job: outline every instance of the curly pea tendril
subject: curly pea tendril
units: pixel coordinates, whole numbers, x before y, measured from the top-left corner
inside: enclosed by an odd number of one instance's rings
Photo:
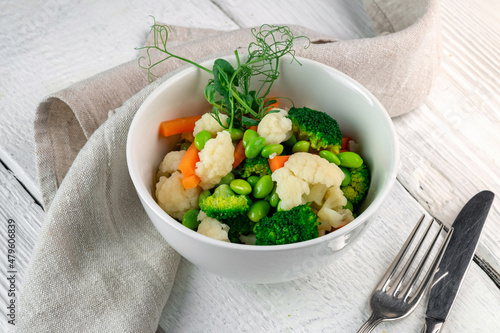
[[[239,128],[246,126],[256,125],[266,113],[266,107],[275,102],[267,97],[275,80],[279,77],[279,59],[287,54],[292,57],[291,62],[301,63],[295,58],[294,42],[298,39],[306,39],[305,48],[309,48],[310,40],[305,36],[295,36],[289,27],[264,24],[259,28],[254,28],[250,30],[255,39],[248,45],[246,61],[242,63],[237,50],[233,51],[236,58],[236,69],[228,61],[219,58],[215,60],[212,70],[193,61],[172,53],[167,48],[167,42],[170,28],[166,25],[158,24],[153,16],[153,24],[151,28],[154,43],[135,49],[140,50],[146,50],[146,55],[139,58],[137,64],[148,72],[148,81],[152,81],[159,76],[153,73],[154,67],[169,59],[174,58],[193,65],[212,75],[205,88],[205,97],[212,106],[212,115],[222,127],[230,129],[234,127]],[[252,77],[258,77],[257,89],[250,89]],[[227,126],[220,118],[220,113],[228,115]],[[160,58],[156,57],[154,53],[160,53]]]

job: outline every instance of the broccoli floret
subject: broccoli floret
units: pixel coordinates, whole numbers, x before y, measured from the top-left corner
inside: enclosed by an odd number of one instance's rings
[[[220,221],[226,224],[230,227],[229,229],[228,236],[229,240],[233,243],[241,243],[239,237],[242,235],[248,235],[253,232],[253,228],[255,223],[250,220],[246,213],[239,216],[231,219],[225,220]]]
[[[292,127],[293,133],[297,136],[299,140],[309,140],[312,148],[317,150],[324,149],[329,150],[337,154],[339,153],[342,140],[342,134],[337,121],[324,112],[315,110],[305,107],[300,108],[292,107],[288,112],[288,116],[292,121]]]
[[[271,175],[271,170],[268,161],[268,159],[260,156],[260,155],[254,158],[246,158],[241,165],[239,169],[240,176],[243,178],[247,178],[253,175],[257,175],[257,176],[261,177],[265,175]]]
[[[261,219],[255,228],[256,240],[256,245],[271,245],[286,244],[304,241],[318,237],[318,223],[316,214],[312,210],[309,205],[305,204],[293,208],[287,211],[277,211],[271,216],[267,216]]]
[[[203,199],[199,204],[201,210],[205,212],[208,216],[216,219],[221,222],[228,220],[234,219],[242,215],[246,215],[246,213],[249,209],[250,205],[250,199],[244,195],[236,195],[227,184],[222,184],[216,188],[213,194]]]
[[[351,174],[351,180],[349,184],[341,187],[341,191],[342,190],[347,200],[354,204],[359,203],[366,196],[369,186],[370,181],[369,176],[369,171],[364,163],[361,167],[349,169]]]

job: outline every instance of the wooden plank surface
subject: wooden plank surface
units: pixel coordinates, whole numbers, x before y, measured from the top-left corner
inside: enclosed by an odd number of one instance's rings
[[[6,307],[13,298],[18,313],[17,305],[19,292],[22,292],[22,284],[24,275],[26,271],[33,248],[42,226],[44,217],[44,213],[42,209],[34,200],[9,170],[6,169],[4,165],[0,163],[0,243],[0,251],[1,255],[0,266],[0,270],[2,277],[0,280],[0,302],[2,310],[0,317],[0,332],[6,332],[14,327],[7,324],[6,311]],[[8,242],[8,230],[11,230],[13,235],[13,242]],[[11,254],[12,257],[8,257],[8,249],[14,250]],[[14,280],[8,280],[6,279],[14,275]],[[14,228],[8,229],[9,224],[14,225]]]
[[[441,6],[443,21],[443,57],[441,73],[425,103],[415,111],[393,120],[401,142],[401,168],[398,179],[419,202],[425,208],[436,217],[446,223],[451,223],[465,202],[477,192],[487,189],[497,194],[484,230],[477,254],[491,263],[496,272],[500,272],[500,239],[499,234],[500,204],[500,56],[497,50],[500,48],[499,2],[480,3],[469,1],[443,1]]]
[[[160,320],[166,332],[194,332],[207,327],[229,332],[236,327],[244,331],[308,332],[325,330],[339,332],[355,331],[368,315],[367,299],[374,284],[389,262],[417,216],[424,210],[446,222],[451,222],[467,199],[479,190],[490,189],[500,195],[499,152],[500,99],[499,68],[500,2],[489,0],[481,2],[442,0],[441,5],[443,21],[443,53],[442,72],[425,103],[415,111],[394,120],[401,142],[401,168],[396,186],[379,218],[361,240],[337,266],[331,266],[308,278],[285,284],[262,286],[236,284],[205,273],[183,259],[171,297]],[[154,14],[158,20],[177,25],[227,30],[267,23],[299,24],[342,39],[374,36],[358,1],[285,1],[201,0],[148,2],[144,0],[111,3],[86,0],[75,3],[69,0],[19,1],[8,0],[0,3],[0,28],[2,32],[0,47],[0,159],[10,171],[0,164],[0,211],[3,223],[13,215],[19,224],[20,282],[45,215],[30,196],[40,199],[36,173],[32,126],[37,103],[45,96],[83,79],[136,57],[134,48],[144,41],[150,21],[148,15]],[[473,264],[446,329],[450,332],[499,332],[500,322],[494,316],[499,311],[500,291],[480,267]],[[496,199],[481,239],[478,255],[498,273],[500,253],[500,210]],[[382,325],[374,332],[416,332],[424,307],[420,306],[416,314],[398,323]],[[0,283],[1,300],[5,301],[5,282]],[[5,331],[4,317],[0,315],[0,331]],[[372,251],[371,246],[375,241],[380,251]],[[400,228],[388,221],[399,221]]]
[[[0,5],[0,23],[2,30],[0,50],[0,78],[0,122],[2,130],[0,134],[0,158],[16,175],[36,198],[41,200],[37,181],[32,126],[37,105],[46,96],[84,79],[137,57],[137,52],[134,48],[143,45],[152,21],[149,15],[155,15],[157,19],[176,25],[224,30],[237,29],[236,25],[209,0],[157,1],[153,3],[144,0],[138,1],[105,2],[97,3],[87,0],[77,2],[66,0],[48,0],[46,1],[3,1]]]
[[[171,295],[163,312],[160,323],[166,332],[343,332],[356,332],[369,315],[368,300],[372,290],[391,262],[419,217],[425,211],[400,184],[396,184],[377,218],[373,220],[368,230],[341,259],[309,277],[290,282],[266,285],[256,285],[235,283],[200,270],[185,260],[181,261]],[[496,315],[500,308],[500,291],[476,264],[472,266],[464,281],[463,288],[457,299],[444,332],[497,332],[500,327],[500,317]],[[403,320],[381,324],[373,332],[420,332],[425,307],[422,302],[413,314]]]

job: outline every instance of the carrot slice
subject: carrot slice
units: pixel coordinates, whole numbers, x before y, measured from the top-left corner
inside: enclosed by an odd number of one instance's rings
[[[187,190],[188,189],[195,188],[200,182],[200,177],[195,174],[192,174],[192,175],[185,177],[182,180],[183,187]]]
[[[343,137],[341,143],[341,149],[344,150],[348,150],[349,141],[352,139],[349,137]]]
[[[181,133],[188,132],[193,132],[195,125],[196,121],[202,117],[200,116],[194,116],[188,117],[179,118],[162,122],[161,121],[160,128],[160,133],[165,136],[169,136]]]
[[[254,126],[250,126],[248,129],[254,130],[257,131],[258,127],[257,125],[252,125]]]
[[[279,155],[281,156],[276,156],[273,158],[268,160],[271,171],[274,172],[278,169],[284,166],[285,163],[287,162],[291,155]]]
[[[266,112],[267,112],[272,109],[274,108],[278,108],[279,104],[279,101],[274,98],[275,97],[270,97],[270,98],[266,100],[264,104],[271,100],[275,100],[275,102],[267,106],[266,107]]]
[[[193,142],[186,151],[186,152],[180,162],[178,168],[182,173],[184,177],[185,178],[194,174],[196,168],[196,164],[199,160],[200,161],[198,153],[200,153],[199,152],[195,146],[194,142]]]
[[[243,140],[240,140],[236,146],[234,152],[234,159],[233,166],[232,164],[233,169],[237,167],[246,157],[245,152],[245,148],[243,145]]]

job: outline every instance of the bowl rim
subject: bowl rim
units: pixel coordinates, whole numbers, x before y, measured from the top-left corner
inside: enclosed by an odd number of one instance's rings
[[[143,204],[145,204],[166,223],[180,232],[199,241],[208,245],[240,251],[254,251],[259,252],[278,251],[286,251],[315,246],[320,243],[326,242],[349,233],[373,216],[388,196],[395,182],[399,167],[400,159],[399,143],[395,128],[391,118],[386,110],[377,98],[366,88],[356,80],[344,73],[328,65],[306,58],[296,56],[295,58],[302,64],[308,64],[333,73],[342,79],[349,81],[364,93],[365,97],[368,97],[375,107],[381,110],[381,115],[386,122],[390,130],[390,138],[393,144],[393,153],[387,180],[378,196],[367,206],[365,210],[352,221],[334,232],[305,241],[290,244],[272,245],[251,245],[226,242],[210,238],[186,227],[165,212],[152,197],[147,187],[141,181],[132,158],[133,155],[131,145],[135,127],[137,127],[138,120],[155,98],[163,92],[165,88],[181,78],[201,69],[189,64],[185,69],[180,70],[155,88],[146,98],[140,106],[133,118],[128,131],[126,147],[126,159],[130,177]],[[234,59],[234,54],[202,61],[202,65],[212,64],[217,58]]]

